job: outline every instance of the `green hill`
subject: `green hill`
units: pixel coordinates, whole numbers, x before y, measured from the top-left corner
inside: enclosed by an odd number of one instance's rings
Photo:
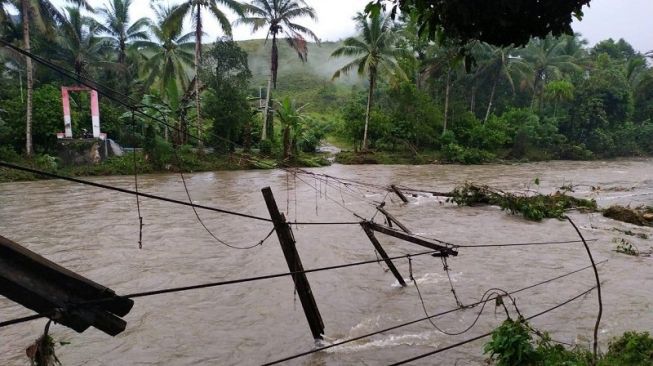
[[[349,60],[345,58],[330,58],[331,53],[336,49],[341,46],[341,42],[324,42],[319,46],[314,43],[309,43],[308,60],[305,64],[300,60],[296,53],[283,39],[279,44],[279,67],[277,89],[274,93],[276,98],[291,97],[301,104],[310,103],[309,109],[318,112],[324,112],[338,107],[348,97],[353,86],[365,86],[364,81],[355,74],[346,76],[334,81],[330,80],[336,70],[346,64]],[[253,76],[251,85],[253,93],[257,94],[260,87],[265,89],[270,71],[270,61],[271,43],[262,39],[238,41],[239,46],[249,54],[249,66]]]

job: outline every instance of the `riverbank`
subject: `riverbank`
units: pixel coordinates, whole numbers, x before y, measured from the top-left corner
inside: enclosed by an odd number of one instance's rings
[[[140,174],[163,173],[225,171],[273,169],[283,166],[302,167],[318,167],[330,165],[327,154],[322,153],[308,154],[302,154],[289,161],[284,161],[267,156],[256,154],[234,153],[225,154],[189,152],[180,152],[177,157],[171,158],[166,162],[155,162],[146,158],[142,153],[136,153],[136,157],[132,154],[126,154],[120,157],[112,157],[98,164],[70,166],[61,165],[58,159],[48,155],[40,155],[30,159],[15,157],[6,161],[14,164],[65,176],[114,176]],[[0,167],[0,183],[47,179],[38,175],[12,169]]]

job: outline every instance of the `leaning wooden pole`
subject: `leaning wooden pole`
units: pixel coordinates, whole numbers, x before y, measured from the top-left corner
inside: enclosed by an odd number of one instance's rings
[[[290,227],[285,218],[280,212],[270,187],[265,187],[262,191],[264,198],[272,220],[283,252],[290,271],[294,273],[292,277],[310,328],[314,339],[322,339],[324,332],[324,324],[308,281],[300,258],[296,248],[294,236]]]
[[[392,223],[394,223],[399,227],[405,232],[410,234],[412,232],[404,225],[394,216],[387,211],[381,206],[378,206],[377,209],[380,212],[386,217],[389,225],[388,226],[392,228]]]
[[[408,203],[409,201],[407,198],[399,188],[395,185],[390,185],[391,188],[394,192],[404,203]]]
[[[394,265],[376,237],[375,237],[374,232],[370,227],[369,222],[361,222],[361,226],[372,243],[376,250],[385,262],[388,267],[392,273],[398,281],[402,287],[406,287],[405,281]]]

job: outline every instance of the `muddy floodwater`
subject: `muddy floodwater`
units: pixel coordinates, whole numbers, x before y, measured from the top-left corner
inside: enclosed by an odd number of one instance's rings
[[[68,182],[50,181],[0,184],[0,233],[59,264],[123,294],[270,274],[289,271],[276,236],[252,250],[234,250],[217,243],[199,224],[190,208],[143,198],[140,204],[144,220],[143,249],[138,250],[138,220],[135,197]],[[290,277],[136,299],[125,332],[113,338],[91,328],[81,335],[55,324],[50,331],[56,341],[70,343],[56,348],[63,365],[256,365],[305,351],[315,346]],[[307,176],[293,176],[277,170],[188,174],[187,181],[195,203],[269,217],[260,189],[271,186],[281,209],[291,221],[357,221],[352,212],[367,218],[374,216],[373,201],[387,201],[386,208],[415,233],[463,245],[578,240],[576,233],[566,221],[551,220],[533,223],[491,207],[457,207],[433,196],[410,197],[410,204],[401,204],[397,197],[369,189],[337,189],[334,181],[327,185]],[[575,196],[595,198],[600,206],[653,204],[653,159],[600,162],[553,162],[511,165],[458,166],[333,166],[311,171],[380,185],[397,184],[444,192],[469,180],[507,190],[552,192],[562,185],[575,184]],[[424,317],[415,286],[400,287],[392,274],[377,264],[309,274],[308,277],[324,321],[327,344]],[[617,230],[653,235],[653,230],[608,220],[597,214],[571,213],[591,245],[596,261],[609,260],[600,267],[605,308],[600,330],[601,347],[605,349],[610,338],[628,330],[653,330],[653,258],[618,255],[615,241],[623,237],[644,252],[653,246],[653,240],[625,234]],[[489,248],[460,248],[458,256],[448,261],[455,290],[463,303],[476,302],[488,288],[517,289],[589,265],[588,257],[581,243],[553,246]],[[422,322],[287,362],[294,365],[383,365],[407,359],[489,331],[505,318],[504,311],[489,305],[475,327],[463,335],[450,337]],[[335,226],[292,226],[305,269],[376,259],[375,251],[359,225]],[[597,310],[595,291],[575,302],[533,320],[532,325],[551,333],[555,340],[589,346]],[[595,286],[593,272],[584,272],[519,293],[516,297],[521,312],[531,316]],[[424,255],[413,259],[413,271],[429,312],[434,313],[457,307],[440,259]],[[208,227],[223,241],[240,246],[254,245],[272,229],[269,223],[199,210]],[[46,321],[42,320],[0,329],[0,365],[28,365],[24,349],[41,334]],[[417,361],[413,364],[480,365],[486,358],[482,350],[485,339]],[[186,196],[179,174],[140,176],[141,191],[185,201]],[[452,333],[468,327],[476,316],[477,308],[435,319],[439,327]],[[424,251],[422,247],[377,235],[391,257]],[[0,297],[0,321],[33,313]],[[133,177],[91,178],[95,181],[132,189]],[[395,261],[402,276],[409,278],[408,259]]]

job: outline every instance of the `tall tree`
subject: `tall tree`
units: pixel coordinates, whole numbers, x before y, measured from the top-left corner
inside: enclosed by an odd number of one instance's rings
[[[248,25],[252,27],[252,32],[267,28],[266,40],[272,37],[272,47],[270,61],[270,82],[275,90],[277,85],[278,63],[278,47],[277,40],[280,34],[285,33],[285,38],[290,47],[296,51],[301,61],[306,62],[308,49],[305,38],[310,38],[319,44],[319,38],[309,29],[293,21],[297,18],[307,17],[313,20],[318,20],[314,9],[306,4],[304,0],[253,0],[245,9],[246,15],[237,22]],[[268,86],[266,98],[266,106],[264,117],[263,139],[266,139],[268,109],[270,102],[270,91]]]
[[[348,38],[344,41],[342,46],[332,53],[331,57],[351,57],[355,58],[333,74],[332,79],[336,79],[356,68],[359,76],[367,76],[369,83],[369,90],[367,104],[362,148],[367,150],[367,137],[371,111],[373,103],[373,98],[378,79],[381,72],[396,73],[405,77],[403,70],[399,66],[396,59],[405,52],[395,46],[398,38],[397,33],[393,28],[394,22],[388,14],[375,13],[368,17],[360,12],[354,19],[361,34],[361,38],[353,37]]]
[[[478,70],[475,74],[475,78],[488,80],[491,85],[490,95],[486,112],[483,121],[487,122],[492,109],[498,83],[502,80],[508,82],[514,94],[515,91],[515,80],[519,81],[525,79],[531,75],[532,71],[527,63],[520,57],[516,57],[512,55],[513,49],[508,47],[495,47],[485,43],[479,43],[476,48],[483,59]]]
[[[202,46],[203,24],[202,11],[205,10],[215,18],[226,35],[231,36],[232,32],[231,24],[223,11],[217,5],[221,4],[240,15],[243,15],[243,5],[235,0],[185,0],[173,9],[167,21],[178,24],[182,24],[183,18],[190,14],[195,28],[195,53],[194,57],[195,75],[195,99],[197,114],[198,143],[202,145],[201,101],[201,84],[199,78],[199,74],[202,52]]]
[[[102,54],[110,49],[110,44],[108,39],[98,35],[103,28],[94,18],[82,15],[81,11],[79,7],[66,7],[65,14],[58,28],[59,32],[55,57],[60,59],[73,67],[77,76],[88,75],[89,71],[89,66],[99,61]]]
[[[523,51],[522,56],[531,66],[533,70],[533,97],[531,107],[532,109],[537,105],[541,111],[544,95],[544,90],[547,83],[553,80],[557,80],[561,78],[564,72],[580,71],[581,69],[574,57],[565,53],[566,40],[549,36],[543,39],[533,39]]]
[[[137,20],[132,24],[130,24],[129,8],[132,6],[132,0],[113,0],[104,8],[99,10],[100,15],[104,18],[103,31],[108,35],[111,40],[113,48],[117,51],[117,61],[119,68],[119,73],[126,89],[129,82],[127,79],[127,67],[126,63],[127,57],[127,48],[129,44],[135,41],[144,41],[150,39],[147,30],[150,23],[149,19],[144,17]]]
[[[276,89],[278,69],[278,46],[277,41],[280,34],[285,33],[285,38],[291,48],[295,50],[302,61],[306,61],[307,57],[307,46],[305,38],[310,38],[319,44],[319,38],[309,29],[294,22],[295,18],[307,17],[313,20],[318,20],[314,9],[306,4],[304,0],[253,0],[246,8],[247,16],[242,18],[237,22],[252,26],[252,33],[267,27],[267,32],[266,39],[272,38],[271,42],[272,46],[270,66],[273,87]]]
[[[23,34],[23,49],[28,52],[31,52],[31,48],[30,29],[33,21],[39,30],[47,34],[54,34],[54,32],[45,32],[46,28],[52,30],[55,21],[63,21],[63,16],[49,0],[20,0],[16,3],[22,20]],[[25,56],[26,70],[26,89],[27,93],[26,102],[26,139],[25,152],[27,156],[31,156],[33,152],[32,139],[32,110],[33,88],[34,83],[33,76],[33,65],[30,57]],[[88,4],[86,0],[68,0],[68,2],[83,6],[88,9],[92,9]]]
[[[153,39],[149,41],[136,41],[135,44],[146,56],[144,67],[146,71],[146,85],[153,86],[167,104],[168,103],[173,111],[179,111],[182,96],[191,84],[189,74],[185,71],[193,66],[195,44],[193,41],[194,33],[183,34],[181,22],[176,23],[167,21],[173,10],[170,6],[159,4],[151,6],[156,16],[156,21],[150,24],[150,29]],[[187,131],[187,127],[179,120],[178,125],[178,131]],[[177,139],[179,144],[185,142],[186,135],[179,135]]]
[[[461,65],[460,52],[460,48],[456,47],[451,44],[445,44],[443,45],[433,45],[429,50],[428,57],[422,63],[422,68],[420,74],[421,79],[424,80],[435,77],[444,77],[445,87],[443,118],[443,135],[448,128],[450,96],[454,81],[451,76]]]

